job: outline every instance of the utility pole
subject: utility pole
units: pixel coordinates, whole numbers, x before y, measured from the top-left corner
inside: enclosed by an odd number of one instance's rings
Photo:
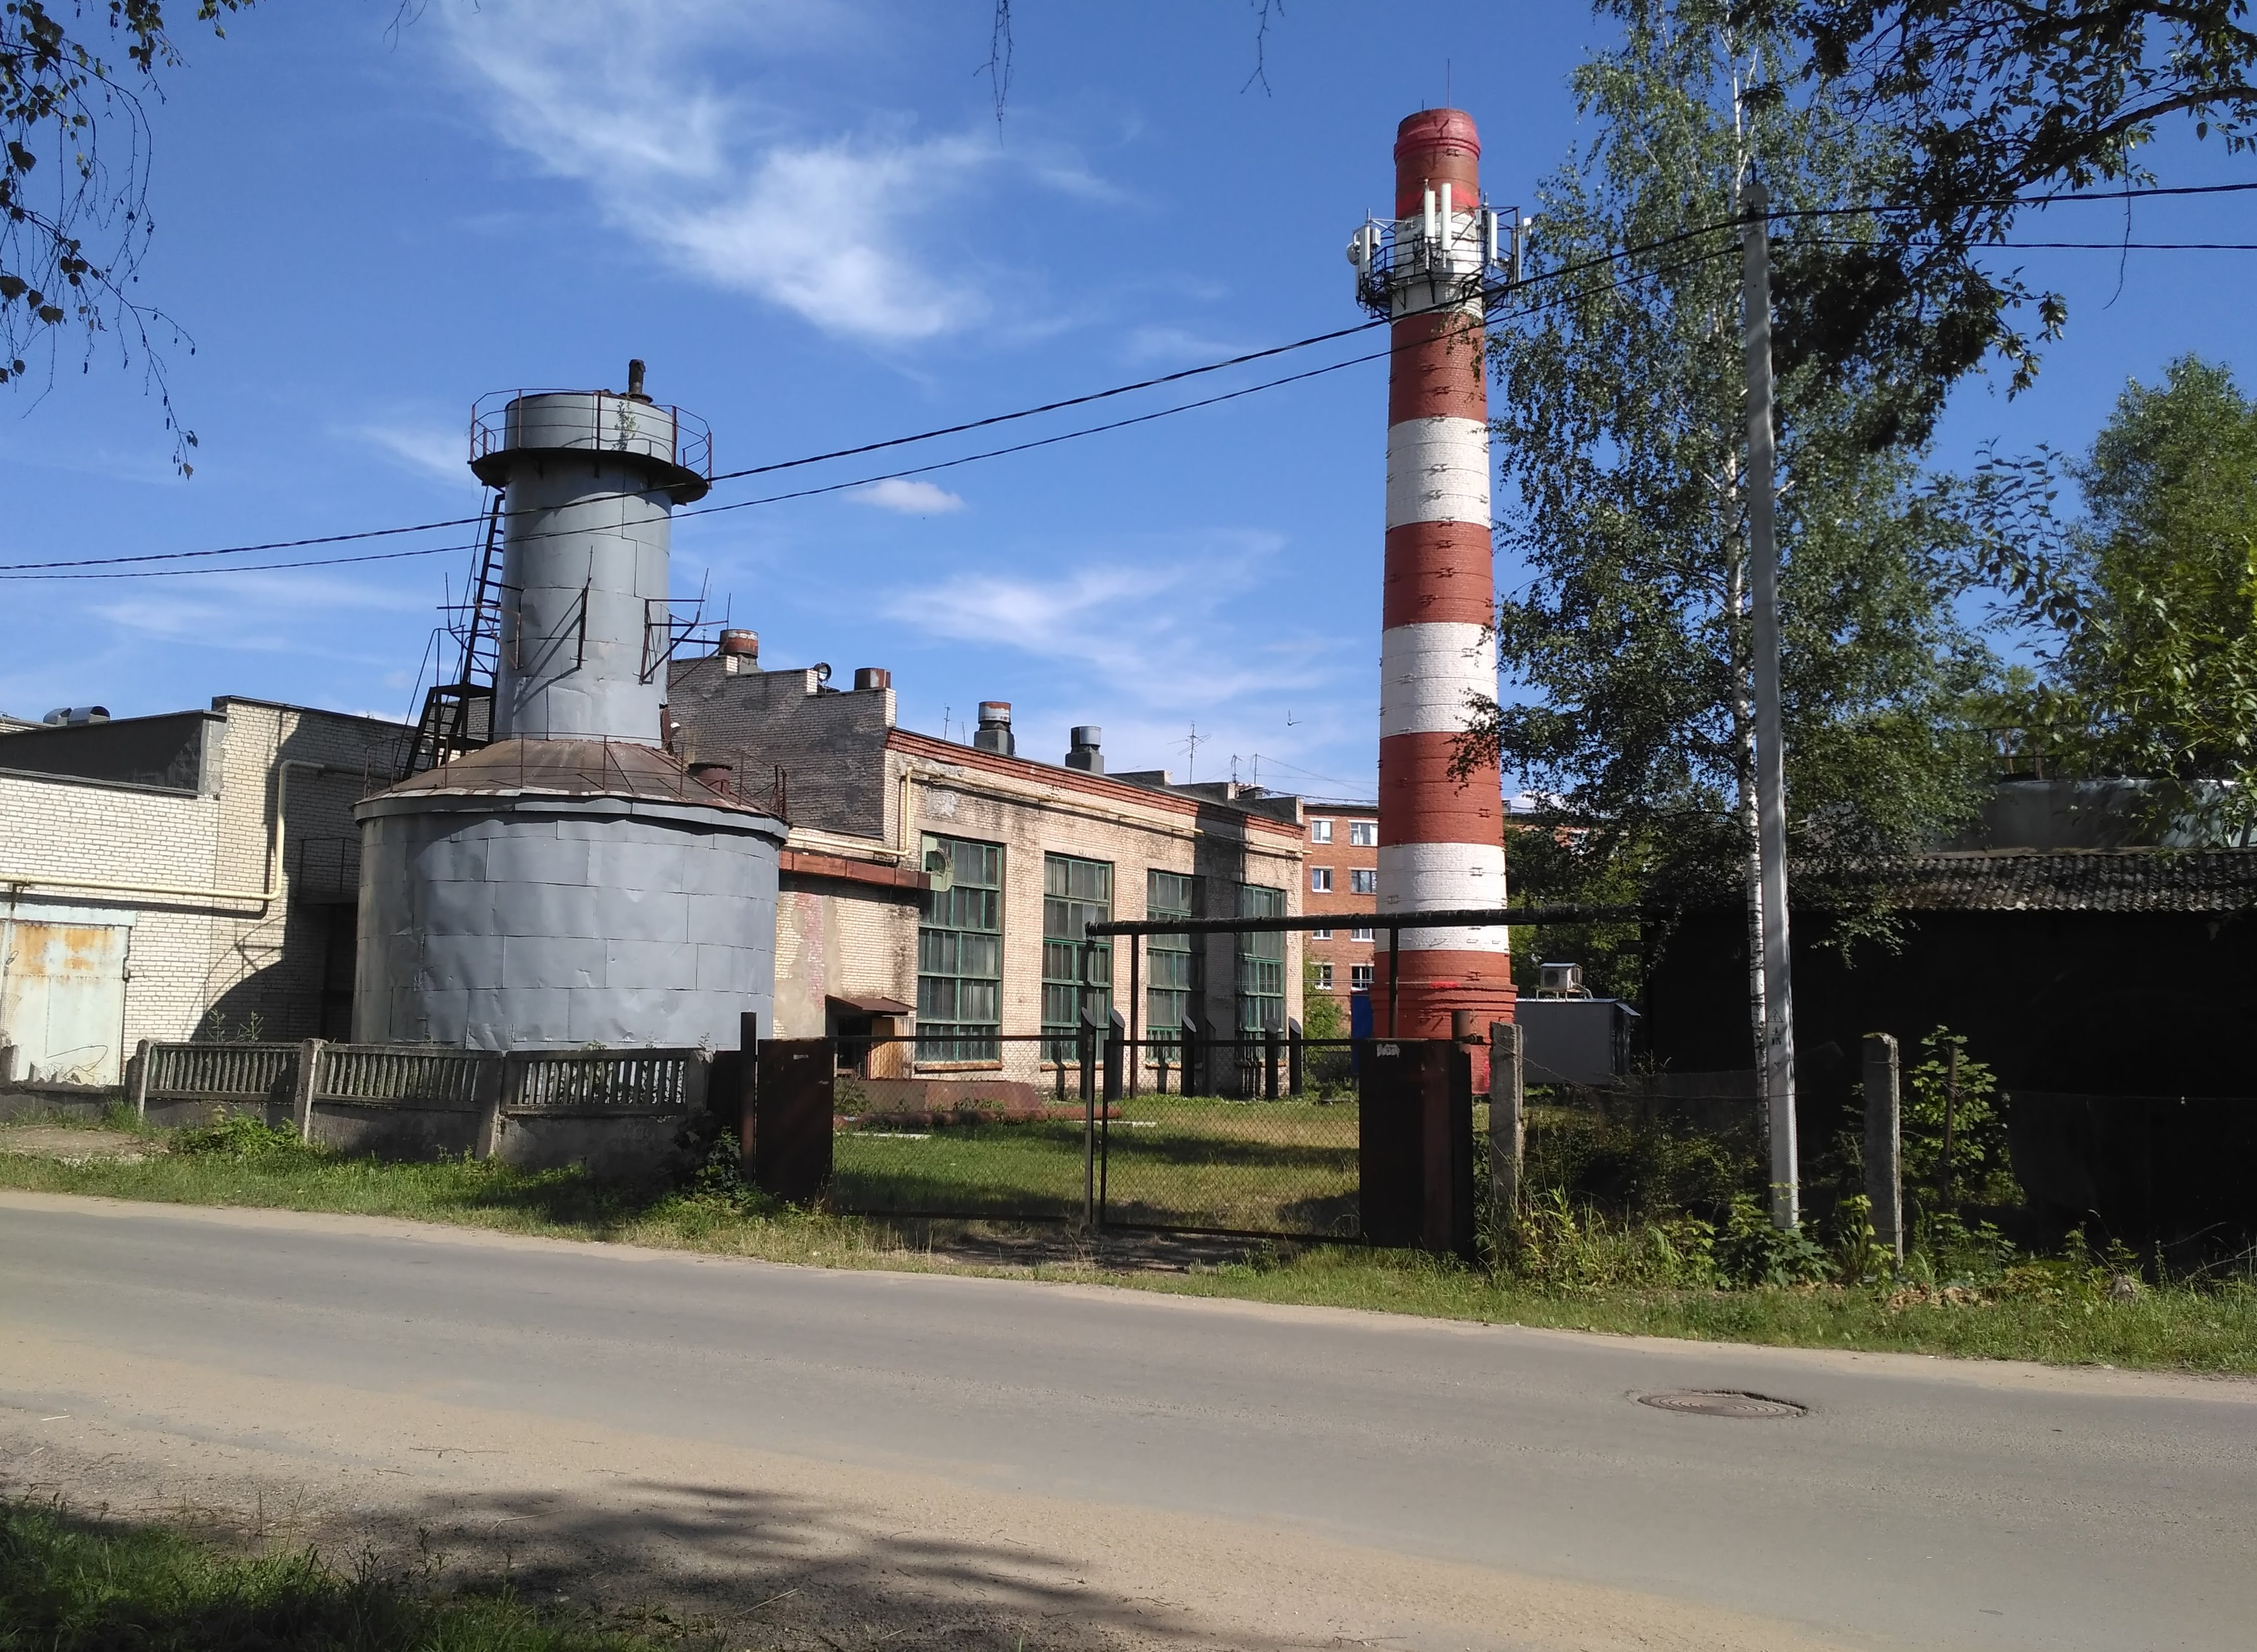
[[[1766,190],[1752,178],[1744,187],[1744,300],[1749,456],[1747,490],[1751,582],[1762,959],[1765,1021],[1760,1078],[1769,1125],[1771,1220],[1782,1232],[1797,1229],[1800,1218],[1786,842],[1777,552],[1774,528],[1775,483]]]

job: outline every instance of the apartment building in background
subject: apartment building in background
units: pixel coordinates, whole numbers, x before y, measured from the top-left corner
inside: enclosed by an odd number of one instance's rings
[[[1304,801],[1304,900],[1305,914],[1371,913],[1377,905],[1377,807],[1376,802]],[[1348,994],[1371,987],[1376,937],[1370,928],[1345,921],[1338,927],[1309,931],[1305,941],[1311,963],[1309,990],[1335,995],[1345,1016]]]

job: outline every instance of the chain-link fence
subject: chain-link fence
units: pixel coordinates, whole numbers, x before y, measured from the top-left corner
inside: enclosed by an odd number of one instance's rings
[[[953,1034],[945,1047],[914,1036],[839,1041],[831,1200],[833,1209],[867,1214],[1025,1220],[1091,1220],[1100,1225],[1348,1239],[1357,1237],[1358,1119],[1349,1041],[1277,1037],[1126,1039],[1119,1027],[1087,1027],[1079,1035],[980,1034],[973,1044]]]
[[[1124,1059],[1121,1100],[1098,1120],[1099,1219],[1107,1226],[1355,1240],[1359,1237],[1359,1119],[1349,1041],[1266,1037],[1195,1041],[1187,1053],[1183,1040],[1115,1041]]]

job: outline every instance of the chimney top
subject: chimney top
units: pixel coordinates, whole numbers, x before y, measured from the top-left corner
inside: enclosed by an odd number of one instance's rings
[[[646,364],[641,358],[631,358],[628,364],[626,398],[647,402],[652,399],[644,392]]]
[[[979,724],[973,740],[974,748],[1006,755],[1015,755],[1015,745],[1011,726],[1011,702],[998,701],[983,701],[979,703]]]
[[[1101,775],[1105,771],[1100,748],[1101,728],[1096,725],[1077,725],[1071,730],[1072,747],[1065,760],[1067,766]]]

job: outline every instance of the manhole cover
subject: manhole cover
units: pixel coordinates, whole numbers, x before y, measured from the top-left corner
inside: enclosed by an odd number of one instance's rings
[[[1667,1411],[1749,1419],[1797,1417],[1805,1415],[1808,1408],[1794,1402],[1741,1391],[1674,1391],[1638,1395],[1640,1403]]]

